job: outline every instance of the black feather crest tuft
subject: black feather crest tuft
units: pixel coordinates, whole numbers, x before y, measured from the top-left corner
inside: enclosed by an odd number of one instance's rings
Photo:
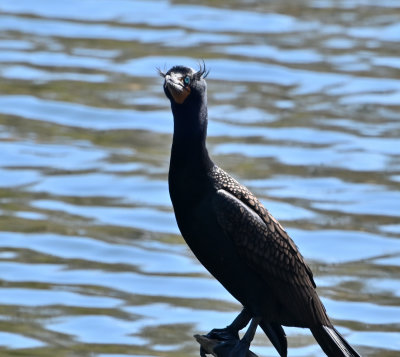
[[[161,77],[165,78],[166,74],[164,71],[162,71],[158,66],[156,69],[158,73]]]
[[[201,61],[203,62],[199,64],[199,70],[193,75],[197,80],[204,79],[207,77],[210,71],[206,67],[204,60]]]

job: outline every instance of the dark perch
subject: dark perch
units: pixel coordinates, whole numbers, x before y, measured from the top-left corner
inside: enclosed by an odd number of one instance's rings
[[[210,354],[216,357],[220,357],[214,352],[214,348],[221,343],[221,340],[211,339],[203,335],[198,335],[197,333],[194,337],[200,345],[202,350],[205,351],[206,354]],[[246,357],[259,357],[251,351],[249,351],[251,350],[247,351]]]
[[[197,258],[208,270],[245,308],[227,328],[211,330],[206,336],[197,338],[202,347],[200,352],[202,357],[208,351],[219,357],[243,357],[251,355],[249,348],[257,327],[261,327],[281,356],[287,356],[287,341],[282,325],[309,328],[324,352],[331,357],[355,357],[359,355],[333,326],[317,294],[312,272],[304,260],[297,247],[287,233],[250,191],[213,163],[206,148],[207,120],[206,68],[202,66],[199,71],[181,66],[175,66],[165,73],[159,72],[165,78],[164,91],[170,101],[174,120],[174,130],[169,175],[169,189],[178,225],[183,237]],[[250,321],[250,326],[243,338],[239,339],[238,331],[247,326]]]

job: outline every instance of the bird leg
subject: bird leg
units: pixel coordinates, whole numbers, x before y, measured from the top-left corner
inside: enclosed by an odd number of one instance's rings
[[[221,329],[214,329],[204,336],[211,339],[216,339],[220,341],[239,340],[239,334],[238,332],[242,329],[247,326],[247,325],[251,319],[251,317],[245,307],[242,311],[229,326]]]
[[[224,341],[216,345],[213,349],[213,354],[218,357],[242,357],[257,356],[249,350],[252,341],[255,335],[258,325],[262,318],[258,317],[252,319],[249,327],[245,334],[241,340],[234,340]]]
[[[239,331],[245,327],[250,321],[251,317],[244,307],[241,312],[234,320],[230,325],[224,328],[220,329],[212,329],[210,332],[203,336],[205,341],[209,340],[213,340],[213,343],[217,342],[226,341],[230,341],[234,342],[239,341]],[[205,357],[207,352],[208,352],[209,348],[205,349],[201,343],[200,350],[200,356]]]
[[[249,350],[250,344],[253,339],[258,325],[262,318],[253,318],[249,327],[242,339],[239,339],[239,331],[245,327],[251,319],[251,316],[245,308],[244,308],[231,324],[225,328],[221,329],[212,329],[207,335],[201,336],[195,336],[198,341],[201,345],[200,350],[200,356],[205,357],[207,353],[211,353],[215,356],[220,357],[235,357],[256,356]]]

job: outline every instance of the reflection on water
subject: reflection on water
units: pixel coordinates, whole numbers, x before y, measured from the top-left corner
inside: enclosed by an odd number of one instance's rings
[[[195,66],[202,57],[212,70],[208,80],[210,113],[209,148],[217,163],[249,186],[286,227],[313,268],[320,293],[337,327],[366,356],[396,357],[400,350],[400,147],[399,143],[400,57],[396,49],[400,43],[399,6],[391,1],[370,2],[319,0],[290,2],[262,2],[235,1],[225,4],[203,1],[201,5],[182,2],[119,0],[56,2],[19,0],[0,3],[0,190],[1,196],[0,267],[1,356],[81,356],[112,357],[135,356],[197,356],[199,350],[191,335],[228,324],[240,307],[195,260],[179,236],[170,203],[166,183],[172,127],[171,114],[155,69],[180,64]],[[321,356],[321,351],[307,330],[287,328],[291,356]],[[277,354],[260,332],[253,345],[260,357]]]

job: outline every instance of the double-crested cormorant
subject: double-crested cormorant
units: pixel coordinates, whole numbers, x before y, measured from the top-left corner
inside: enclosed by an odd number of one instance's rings
[[[208,73],[203,65],[198,71],[184,66],[174,66],[165,73],[159,72],[165,80],[164,85],[165,94],[169,98],[174,119],[174,130],[169,173],[169,190],[178,226],[186,242],[198,259],[217,280],[243,305],[244,309],[231,325],[224,329],[215,329],[205,336],[222,341],[214,350],[218,356],[246,356],[257,325],[262,328],[281,356],[287,356],[287,341],[282,325],[309,328],[325,353],[331,357],[351,357],[359,355],[332,325],[316,292],[312,273],[295,244],[282,227],[250,191],[213,163],[206,148],[207,120],[207,99],[205,78]],[[246,326],[252,320],[248,333],[239,341],[238,331]]]

